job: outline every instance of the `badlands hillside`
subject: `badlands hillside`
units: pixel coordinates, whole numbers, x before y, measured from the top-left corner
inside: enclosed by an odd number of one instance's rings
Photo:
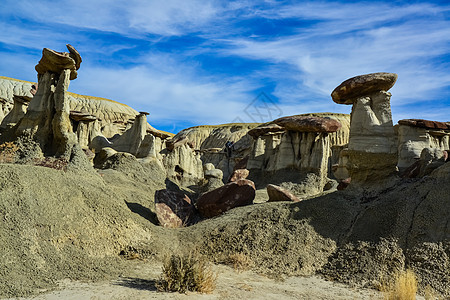
[[[395,126],[392,120],[389,89],[395,84],[398,75],[391,73],[376,73],[358,76],[344,81],[331,94],[333,102],[352,106],[352,114],[325,113],[293,114],[262,124],[228,124],[187,128],[175,135],[155,129],[148,122],[146,112],[138,112],[126,105],[106,99],[68,93],[70,80],[74,80],[81,63],[80,54],[68,44],[68,53],[45,49],[36,69],[38,80],[33,83],[0,76],[0,297],[28,296],[54,288],[62,279],[95,281],[116,278],[134,265],[128,259],[135,258],[149,262],[159,261],[168,254],[199,252],[218,265],[237,255],[248,257],[253,271],[274,278],[313,275],[352,286],[377,289],[401,270],[412,269],[418,277],[420,294],[431,289],[436,296],[450,298],[450,175],[449,152],[450,123],[413,119],[400,120]]]

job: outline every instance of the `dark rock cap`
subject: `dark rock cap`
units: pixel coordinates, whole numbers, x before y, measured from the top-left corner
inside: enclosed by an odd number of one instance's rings
[[[388,91],[395,83],[397,79],[398,75],[394,73],[390,73],[380,72],[357,76],[346,80],[333,90],[331,94],[333,101],[339,104],[353,104],[356,99],[363,96],[379,91]]]
[[[248,134],[254,138],[256,138],[262,135],[272,132],[282,132],[286,129],[276,124],[266,124],[268,125],[259,126],[252,129],[248,131]]]
[[[450,123],[448,122],[443,122],[435,121],[420,119],[404,119],[398,121],[398,124],[403,125],[414,127],[424,128],[431,129],[450,129]]]
[[[70,80],[77,79],[77,71],[79,68],[81,61],[81,57],[77,51],[72,46],[68,44],[67,47],[71,53],[63,52],[58,52],[47,48],[43,48],[42,57],[38,64],[35,67],[35,68],[39,75],[49,72],[60,74],[63,70],[67,69],[71,70],[70,76]]]
[[[326,132],[328,133],[335,132],[341,128],[342,126],[340,122],[336,120],[327,118],[308,116],[293,116],[283,117],[275,120],[272,122],[288,130],[302,132]]]

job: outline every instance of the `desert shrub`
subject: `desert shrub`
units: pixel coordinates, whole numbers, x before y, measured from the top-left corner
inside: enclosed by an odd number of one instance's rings
[[[163,291],[184,293],[188,291],[191,291],[203,293],[211,293],[215,288],[217,276],[211,269],[211,268],[207,261],[202,257],[196,254],[191,254],[189,255],[172,255],[164,260],[162,270],[163,272],[159,280],[156,285],[159,291]]]
[[[0,163],[12,163],[15,161],[17,150],[18,152],[19,148],[14,142],[6,142],[2,144],[0,144]]]
[[[389,284],[384,284],[381,289],[384,294],[384,298],[387,300],[412,300],[416,299],[417,286],[418,284],[415,273],[411,270],[407,270],[405,271],[401,271],[396,274]]]
[[[249,256],[243,253],[236,253],[229,255],[226,260],[225,263],[233,267],[235,270],[240,271],[244,271],[248,270],[252,267],[253,263],[253,262]]]

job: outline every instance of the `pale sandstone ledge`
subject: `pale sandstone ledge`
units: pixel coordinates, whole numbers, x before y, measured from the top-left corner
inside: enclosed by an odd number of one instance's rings
[[[104,124],[116,121],[122,121],[126,123],[130,118],[134,119],[139,113],[135,110],[127,105],[109,99],[83,95],[68,92],[70,110],[83,111],[95,116]],[[2,110],[3,114],[6,115],[12,107],[14,95],[33,97],[30,91],[32,86],[37,83],[0,76],[0,99],[3,99]]]

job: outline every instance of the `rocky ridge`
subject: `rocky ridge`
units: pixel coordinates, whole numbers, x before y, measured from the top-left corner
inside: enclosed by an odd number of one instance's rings
[[[385,278],[406,267],[413,268],[419,276],[422,289],[428,285],[445,297],[450,295],[449,251],[450,229],[448,225],[449,193],[446,183],[449,179],[448,151],[432,152],[430,143],[407,148],[408,153],[421,148],[420,176],[412,179],[401,179],[396,172],[400,126],[443,132],[447,136],[442,124],[415,120],[403,121],[396,131],[392,123],[389,88],[395,83],[396,75],[389,73],[366,74],[345,81],[332,93],[333,101],[353,105],[352,115],[326,113],[289,116],[264,124],[233,124],[189,128],[172,137],[156,130],[147,123],[147,112],[133,113],[120,130],[111,129],[118,115],[108,113],[108,130],[99,117],[100,112],[72,108],[68,89],[70,81],[76,78],[81,59],[74,48],[68,45],[69,53],[44,50],[42,59],[36,67],[39,82],[36,91],[27,91],[10,81],[14,93],[11,99],[4,98],[4,104],[12,99],[16,106],[5,116],[1,134],[0,157],[0,174],[5,184],[0,191],[3,201],[0,207],[2,252],[11,255],[11,259],[0,259],[0,264],[7,273],[0,281],[2,295],[22,295],[50,285],[60,278],[98,278],[99,273],[117,276],[117,256],[151,258],[170,252],[196,250],[219,262],[236,253],[248,255],[255,263],[255,270],[270,274],[303,275],[321,274],[333,280],[375,287]],[[336,191],[332,177],[350,184],[344,191]],[[273,200],[261,199],[261,190]],[[91,150],[95,152],[92,164],[88,158]],[[183,228],[165,230],[162,226]],[[441,148],[447,147],[442,137]]]

